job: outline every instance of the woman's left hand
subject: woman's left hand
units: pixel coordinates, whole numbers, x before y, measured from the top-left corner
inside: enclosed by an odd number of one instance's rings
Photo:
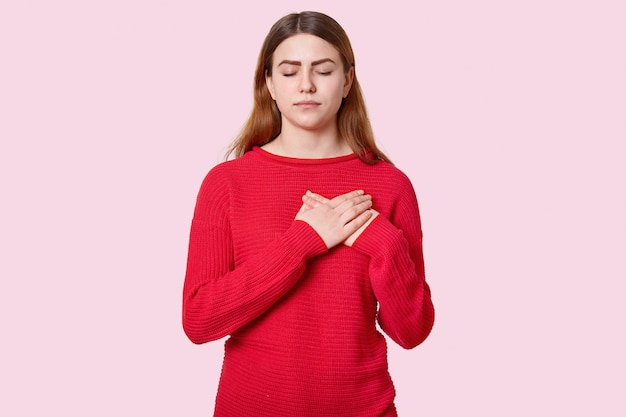
[[[368,221],[355,232],[342,242],[345,246],[351,247],[364,230],[368,227],[371,223],[379,214],[376,210],[372,209],[368,209],[372,214]],[[304,204],[308,207],[313,208],[320,204],[325,204],[330,200],[325,197],[310,191],[307,191],[303,199]]]

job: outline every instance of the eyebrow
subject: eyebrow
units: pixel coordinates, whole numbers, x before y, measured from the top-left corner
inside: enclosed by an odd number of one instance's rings
[[[300,66],[302,65],[301,61],[283,60],[277,65],[279,66],[284,64],[289,65],[293,65]],[[331,59],[329,58],[325,58],[323,59],[317,60],[312,62],[311,65],[314,66],[319,65],[323,63],[330,62],[334,64],[336,63]]]

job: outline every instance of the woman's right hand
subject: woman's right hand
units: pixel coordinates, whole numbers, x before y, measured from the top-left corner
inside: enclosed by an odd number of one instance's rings
[[[323,201],[315,198],[309,190],[302,198],[303,204],[294,220],[301,220],[310,225],[319,235],[329,249],[341,243],[358,230],[369,220],[372,215],[370,208],[372,207],[372,200],[370,195],[366,195],[362,190],[357,190]]]

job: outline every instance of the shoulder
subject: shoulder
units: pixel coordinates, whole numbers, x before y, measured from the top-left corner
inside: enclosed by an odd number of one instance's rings
[[[376,163],[371,165],[363,163],[367,168],[370,174],[375,176],[382,181],[389,183],[395,187],[406,188],[413,188],[410,178],[400,169],[391,163],[384,161],[379,161]]]
[[[373,196],[381,212],[391,218],[398,211],[407,211],[413,213],[417,204],[417,196],[411,180],[406,173],[391,163],[384,161],[380,161],[371,165],[363,163],[364,167],[363,177],[368,179],[365,185],[367,191]]]
[[[204,179],[203,184],[206,183],[213,184],[228,183],[239,177],[249,175],[255,168],[254,164],[251,160],[253,157],[250,151],[241,157],[234,159],[221,162],[216,165],[209,170]]]

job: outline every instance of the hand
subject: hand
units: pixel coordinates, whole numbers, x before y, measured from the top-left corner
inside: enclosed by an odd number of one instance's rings
[[[332,200],[330,200],[318,194],[308,191],[303,198],[304,204],[300,211],[305,211],[319,207],[322,205],[332,204],[332,202],[343,197],[349,196],[356,192],[359,195],[363,197],[368,197],[368,208],[354,219],[358,220],[353,226],[362,222],[362,224],[358,227],[343,240],[338,242],[350,247],[375,218],[379,213],[375,210],[371,208],[371,196],[365,195],[360,191],[356,191],[339,196]],[[364,222],[361,221],[365,218]]]
[[[370,208],[368,211],[371,212],[371,215],[365,223],[345,240],[344,239],[343,244],[349,247],[353,247],[352,246],[356,240],[362,233],[380,213],[375,210]]]
[[[356,190],[330,199],[320,196],[309,191],[302,197],[303,204],[295,218],[309,224],[320,236],[329,249],[343,242],[369,221],[373,214],[370,209],[372,205],[371,196],[367,195],[361,190]]]

